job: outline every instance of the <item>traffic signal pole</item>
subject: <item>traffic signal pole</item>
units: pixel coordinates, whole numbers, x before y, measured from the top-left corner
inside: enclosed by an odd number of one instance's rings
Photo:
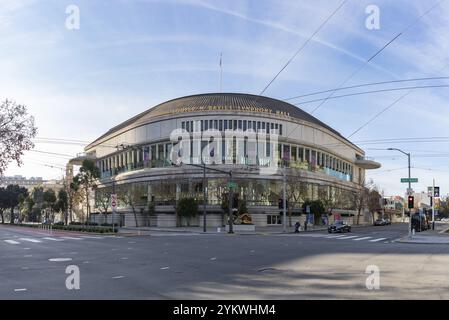
[[[435,230],[435,179],[433,179],[432,193],[431,197],[432,195],[432,230]]]
[[[397,148],[389,148],[386,150],[395,150],[407,155],[408,159],[408,190],[407,195],[409,196],[413,195],[411,193],[411,162],[410,157],[411,159],[411,154],[409,153],[407,153]],[[412,219],[412,215],[409,207],[409,232],[408,232],[410,239],[412,236],[412,225],[411,221]]]
[[[409,195],[411,195],[411,168],[410,153],[405,153],[408,157],[408,180],[409,178],[408,185]],[[411,224],[412,216],[410,209],[409,211],[409,235],[410,239],[412,236],[412,222]]]

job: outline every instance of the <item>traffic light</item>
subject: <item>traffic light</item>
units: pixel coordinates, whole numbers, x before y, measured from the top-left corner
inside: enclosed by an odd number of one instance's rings
[[[440,188],[438,187],[434,187],[434,197],[438,198],[439,196],[440,198]]]
[[[414,196],[409,196],[408,199],[408,207],[409,209],[413,209],[414,207]]]

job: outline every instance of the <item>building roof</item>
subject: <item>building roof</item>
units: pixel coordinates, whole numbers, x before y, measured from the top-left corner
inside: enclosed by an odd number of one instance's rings
[[[309,122],[325,128],[352,144],[350,141],[345,138],[338,132],[332,128],[298,107],[287,102],[263,96],[249,94],[235,93],[209,93],[187,96],[178,98],[164,102],[145,111],[110,129],[110,130],[86,147],[86,150],[100,140],[134,123],[137,123],[146,118],[146,120],[160,116],[171,114],[178,114],[184,110],[192,109],[192,112],[206,112],[210,113],[219,112],[213,110],[230,110],[238,112],[245,112],[245,108],[256,108],[269,109],[273,114],[280,113],[288,114],[290,117]]]

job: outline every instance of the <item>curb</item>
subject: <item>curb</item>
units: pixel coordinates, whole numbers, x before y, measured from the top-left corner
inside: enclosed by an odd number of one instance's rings
[[[445,243],[435,242],[422,242],[411,239],[407,239],[406,237],[396,240],[392,241],[396,243],[413,244],[421,244],[428,245],[432,244],[443,245],[449,245],[449,242]]]

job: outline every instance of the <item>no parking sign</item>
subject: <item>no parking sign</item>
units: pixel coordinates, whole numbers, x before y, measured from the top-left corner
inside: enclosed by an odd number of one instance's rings
[[[117,207],[117,194],[111,194],[111,206],[113,211],[115,212]]]

